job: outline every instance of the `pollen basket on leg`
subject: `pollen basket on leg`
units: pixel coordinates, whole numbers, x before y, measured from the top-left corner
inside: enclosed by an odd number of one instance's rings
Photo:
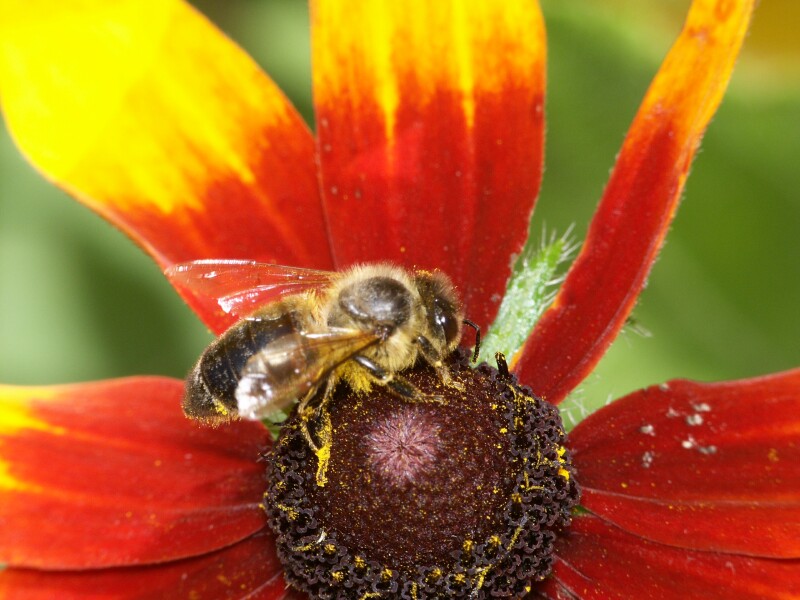
[[[466,352],[456,351],[447,366],[463,390],[443,383],[434,368],[416,368],[403,374],[425,394],[443,396],[441,404],[398,399],[381,386],[366,394],[353,394],[347,385],[339,386],[325,410],[327,456],[324,485],[319,485],[317,454],[309,446],[296,415],[288,421],[269,459],[266,505],[288,582],[314,598],[482,598],[497,595],[520,597],[551,571],[553,542],[559,529],[567,525],[578,495],[573,469],[563,445],[565,436],[557,410],[485,365],[470,370]],[[308,424],[313,436],[317,425],[313,419]]]

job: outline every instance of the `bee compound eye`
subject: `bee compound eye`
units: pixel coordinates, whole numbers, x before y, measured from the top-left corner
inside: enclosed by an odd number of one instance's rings
[[[434,320],[436,324],[443,331],[446,343],[449,346],[457,342],[460,338],[462,320],[457,313],[458,312],[455,306],[444,298],[436,298],[434,301]]]

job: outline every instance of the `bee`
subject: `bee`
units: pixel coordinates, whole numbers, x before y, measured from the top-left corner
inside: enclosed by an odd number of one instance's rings
[[[443,272],[413,271],[385,263],[356,265],[342,272],[321,271],[238,260],[203,260],[172,265],[165,275],[192,301],[216,303],[222,313],[235,322],[204,351],[186,379],[183,410],[191,418],[214,423],[238,418],[269,419],[299,402],[298,413],[306,419],[312,401],[321,394],[313,410],[316,415],[341,380],[357,392],[368,391],[372,385],[384,386],[397,396],[412,401],[440,401],[439,397],[425,395],[399,373],[413,366],[420,358],[435,369],[444,384],[453,385],[444,360],[459,344],[464,324],[476,329],[475,360],[481,343],[479,327],[464,317],[460,300],[450,279]],[[310,444],[314,447],[310,434],[305,432]]]

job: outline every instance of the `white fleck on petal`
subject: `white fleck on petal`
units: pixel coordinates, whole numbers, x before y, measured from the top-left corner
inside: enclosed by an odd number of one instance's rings
[[[685,420],[688,426],[697,426],[703,424],[703,419],[702,415],[696,413],[692,415],[687,416]]]

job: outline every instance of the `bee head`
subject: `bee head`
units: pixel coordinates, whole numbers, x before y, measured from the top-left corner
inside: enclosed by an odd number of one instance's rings
[[[442,350],[447,353],[455,349],[461,338],[463,320],[464,318],[459,298],[453,285],[448,276],[441,272],[418,272],[415,276],[415,281],[427,313],[428,336],[431,341],[440,345]]]

